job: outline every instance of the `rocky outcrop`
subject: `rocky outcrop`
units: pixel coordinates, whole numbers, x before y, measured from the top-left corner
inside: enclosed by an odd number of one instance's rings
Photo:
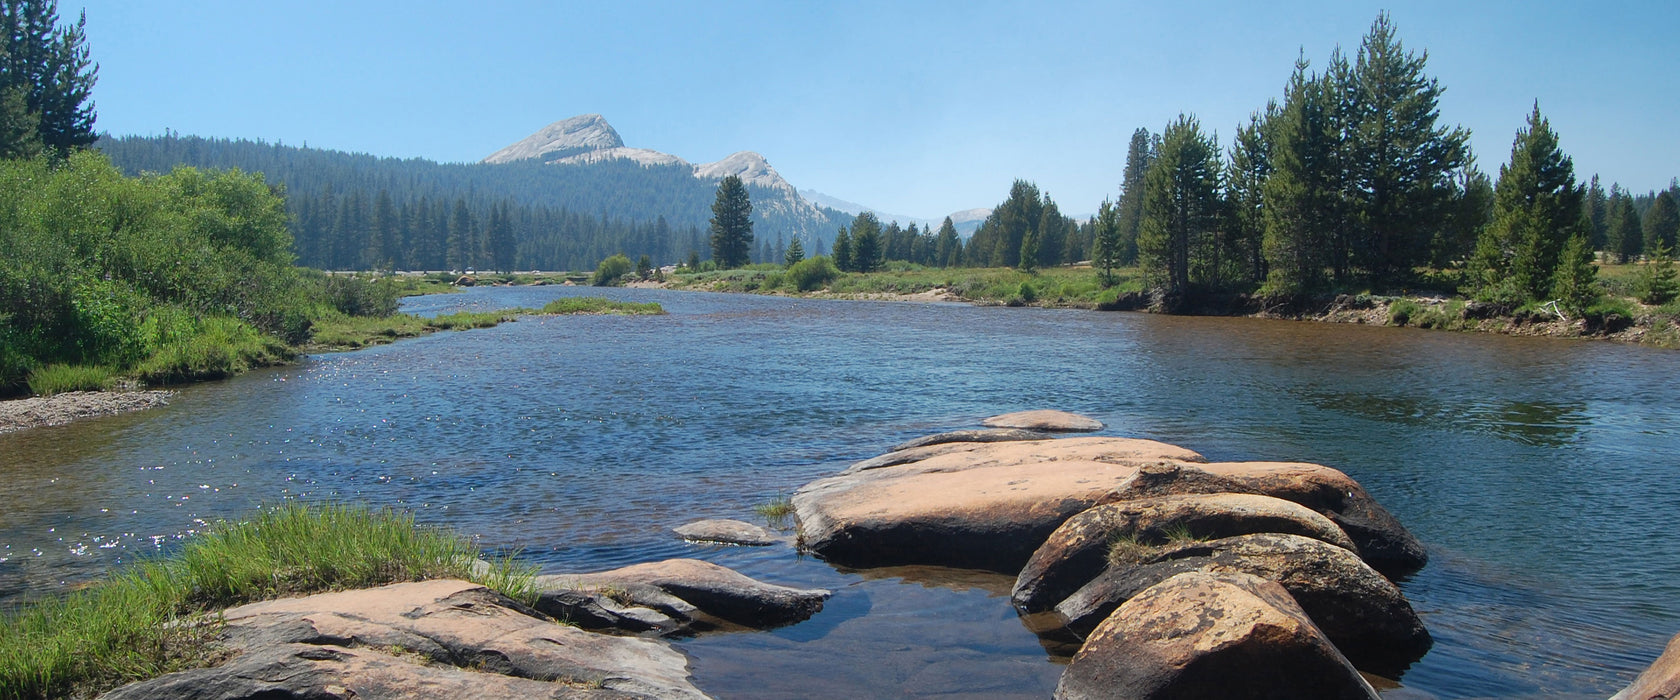
[[[1613,696],[1610,700],[1668,700],[1680,696],[1680,635],[1676,635],[1668,643],[1663,654],[1628,686]]]
[[[1172,540],[1215,539],[1250,533],[1291,533],[1317,539],[1351,551],[1355,546],[1337,526],[1322,515],[1298,504],[1267,496],[1252,494],[1215,493],[1148,497],[1096,506],[1065,521],[1036,551],[1020,572],[1011,598],[1018,609],[1028,613],[1042,612],[1056,605],[1108,568],[1111,553],[1151,559],[1163,545],[1181,544]]]
[[[742,521],[729,519],[709,519],[690,523],[674,528],[674,532],[687,541],[728,544],[747,546],[768,546],[781,542],[783,538],[763,527]]]
[[[555,161],[594,151],[623,147],[624,143],[619,135],[600,114],[584,114],[552,123],[537,132],[486,157],[483,163],[496,164],[535,159],[545,161]]]
[[[993,443],[951,443],[907,450],[919,458],[887,468],[854,469],[801,487],[792,499],[806,548],[832,562],[848,566],[867,567],[901,564],[930,564],[1016,573],[1048,535],[1067,519],[1093,506],[1110,501],[1137,472],[1140,465],[1162,460],[1189,461],[1202,459],[1192,451],[1154,441],[1122,438],[1070,438],[1066,439]]]
[[[705,698],[688,679],[685,657],[661,641],[596,634],[557,623],[485,587],[463,581],[439,580],[254,603],[225,611],[224,634],[234,657],[218,667],[176,673],[125,686],[103,696],[115,700],[146,698],[474,698],[482,697]]]
[[[985,428],[987,429],[950,431],[925,436],[907,441],[891,448],[891,452],[899,452],[921,447],[951,443],[986,443],[1046,439],[1047,435],[1038,431],[1013,428]]]
[[[1082,415],[1056,410],[1033,410],[999,415],[983,419],[981,425],[990,428],[1009,428],[1056,432],[1088,432],[1100,430],[1105,426],[1099,421]]]
[[[1433,641],[1399,588],[1346,549],[1317,539],[1288,534],[1264,533],[1170,546],[1144,561],[1116,563],[1056,605],[1054,609],[1074,635],[1086,635],[1130,598],[1176,575],[1192,571],[1248,574],[1281,584],[1334,645],[1359,669],[1393,676],[1426,654]],[[1040,623],[1041,634],[1047,625]]]
[[[625,608],[643,608],[668,617],[680,627],[710,627],[713,620],[750,628],[772,627],[804,620],[819,611],[831,592],[819,589],[798,589],[761,582],[722,566],[692,559],[671,559],[603,572],[574,575],[538,576],[545,601],[560,592],[582,592],[614,602]]]
[[[1055,693],[1058,699],[1105,698],[1153,699],[1158,698],[1377,698],[1376,693],[1327,639],[1279,584],[1246,574],[1219,574],[1195,572],[1177,575],[1133,597],[1101,623],[1065,671]]]

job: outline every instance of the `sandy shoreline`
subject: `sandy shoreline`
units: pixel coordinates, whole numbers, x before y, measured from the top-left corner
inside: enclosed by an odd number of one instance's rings
[[[145,409],[167,404],[174,391],[148,391],[96,392],[70,392],[50,396],[0,401],[0,434],[36,427],[61,425],[83,418],[116,414]]]

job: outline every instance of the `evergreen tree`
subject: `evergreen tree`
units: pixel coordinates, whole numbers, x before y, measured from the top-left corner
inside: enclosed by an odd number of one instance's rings
[[[1122,245],[1119,222],[1118,209],[1111,201],[1105,198],[1100,206],[1095,222],[1095,229],[1093,242],[1092,266],[1098,270],[1099,283],[1104,289],[1113,286],[1117,281],[1113,272],[1115,268],[1120,266],[1120,258]]]
[[[1267,136],[1268,126],[1280,110],[1274,101],[1269,103],[1265,111],[1252,113],[1248,124],[1238,129],[1229,156],[1226,184],[1226,200],[1230,209],[1234,249],[1244,267],[1244,278],[1252,283],[1265,279],[1265,265],[1263,246],[1265,226],[1264,209],[1264,187],[1271,170],[1270,142]]]
[[[1138,239],[1139,257],[1150,283],[1170,298],[1186,293],[1191,285],[1191,250],[1193,245],[1217,233],[1220,224],[1222,203],[1219,196],[1221,173],[1219,147],[1211,138],[1203,134],[1198,119],[1182,114],[1164,130],[1157,156],[1145,176],[1143,220]]]
[[[504,201],[493,208],[486,235],[491,267],[502,272],[510,272],[515,269],[517,250],[510,205]]]
[[[1474,251],[1477,239],[1492,216],[1493,188],[1491,180],[1475,164],[1474,158],[1467,158],[1467,162],[1457,175],[1454,195],[1446,221],[1430,247],[1430,260],[1432,265],[1441,269],[1461,267]]]
[[[653,266],[650,257],[646,254],[641,254],[636,263],[635,274],[642,280],[648,280],[651,276]]]
[[[1676,207],[1676,201],[1671,191],[1663,191],[1656,195],[1651,206],[1645,213],[1642,226],[1645,250],[1654,251],[1660,246],[1673,251],[1677,244],[1677,235],[1680,235],[1680,207]]]
[[[838,231],[832,249],[832,257],[837,269],[846,272],[855,271],[852,256],[853,247],[852,240],[845,226],[841,226]]]
[[[747,191],[739,177],[731,175],[724,178],[717,188],[716,200],[712,207],[713,216],[710,222],[711,242],[713,257],[720,269],[732,269],[746,264],[753,240],[751,215],[752,207]]]
[[[798,263],[803,260],[805,256],[802,242],[798,236],[794,236],[788,245],[784,257],[784,264],[790,267]]]
[[[1643,249],[1643,228],[1632,197],[1618,185],[1613,185],[1609,197],[1606,250],[1615,255],[1619,263],[1625,264],[1638,257]]]
[[[1601,295],[1596,282],[1596,268],[1593,264],[1595,255],[1590,240],[1590,219],[1583,215],[1581,222],[1571,234],[1560,255],[1552,281],[1550,293],[1563,309],[1578,315],[1591,306]]]
[[[1604,250],[1608,252],[1609,202],[1605,189],[1601,186],[1599,175],[1593,174],[1587,192],[1587,199],[1586,203],[1587,211],[1592,223],[1592,244],[1596,250]]]
[[[1116,207],[1121,241],[1117,254],[1120,265],[1129,265],[1137,261],[1137,241],[1142,219],[1144,186],[1144,178],[1156,154],[1157,141],[1146,128],[1139,127],[1132,135],[1121,185],[1121,194]]]
[[[698,270],[700,266],[700,259],[698,250],[690,249],[688,256],[686,266],[691,271]]]
[[[1305,59],[1298,59],[1283,106],[1271,127],[1272,142],[1270,152],[1272,169],[1264,188],[1264,252],[1268,274],[1261,295],[1271,297],[1295,297],[1315,291],[1323,285],[1331,230],[1335,227],[1339,193],[1333,173],[1335,141],[1330,131],[1334,95],[1323,80],[1307,75]]]
[[[395,207],[388,191],[381,188],[375,201],[367,245],[362,258],[362,269],[394,270],[397,250],[396,236],[397,216]]]
[[[1649,259],[1641,269],[1635,284],[1635,290],[1641,302],[1650,305],[1661,305],[1673,300],[1680,294],[1680,272],[1677,272],[1670,249],[1659,241],[1657,247],[1652,250]]]
[[[1039,261],[1039,235],[1036,228],[1029,228],[1023,235],[1017,265],[1017,269],[1023,272],[1032,273],[1036,268]]]
[[[877,270],[882,261],[882,247],[880,222],[872,212],[864,211],[854,219],[852,227],[851,259],[852,269],[858,272],[868,273]]]
[[[947,216],[942,223],[938,232],[935,245],[935,264],[941,267],[952,267],[960,264],[962,249],[962,241],[957,233],[952,219]]]
[[[39,117],[28,110],[26,93],[21,86],[6,89],[4,78],[0,78],[0,159],[35,157],[42,151],[38,130]],[[4,65],[4,56],[0,54],[0,66]]]
[[[1435,79],[1424,76],[1427,54],[1408,53],[1396,36],[1388,13],[1380,13],[1362,42],[1351,77],[1348,136],[1352,203],[1362,230],[1353,243],[1354,262],[1380,285],[1397,282],[1426,260],[1430,239],[1448,216],[1453,190],[1452,175],[1466,163],[1468,133],[1460,128],[1437,127],[1439,95],[1443,92]]]
[[[1525,127],[1517,132],[1509,165],[1502,167],[1495,189],[1494,217],[1480,238],[1469,268],[1470,283],[1479,298],[1512,303],[1544,300],[1551,291],[1563,249],[1582,226],[1585,189],[1574,180],[1572,160],[1559,149],[1558,140],[1536,104]]]
[[[464,198],[456,198],[453,210],[448,219],[447,230],[447,265],[452,270],[463,270],[471,265],[471,252],[473,248],[473,218]]]
[[[59,26],[56,0],[0,0],[0,138],[15,137],[21,125],[14,101],[21,92],[25,112],[33,117],[35,138],[18,141],[0,141],[0,153],[19,151],[18,143],[34,143],[61,158],[74,149],[90,146],[98,137],[93,130],[95,114],[90,92],[97,79],[98,67],[91,62],[85,36],[85,11],[74,25]]]
[[[1043,197],[1043,204],[1039,220],[1036,224],[1036,265],[1046,267],[1053,266],[1062,262],[1067,244],[1067,221],[1047,191]]]

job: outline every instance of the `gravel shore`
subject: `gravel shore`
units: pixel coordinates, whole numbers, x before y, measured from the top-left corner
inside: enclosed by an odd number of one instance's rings
[[[81,418],[115,414],[144,409],[166,404],[173,391],[126,391],[122,392],[70,392],[44,397],[0,401],[0,434],[35,427],[61,425]]]

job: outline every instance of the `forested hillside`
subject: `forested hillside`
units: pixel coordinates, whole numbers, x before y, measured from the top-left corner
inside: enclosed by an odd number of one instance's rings
[[[166,172],[179,165],[263,173],[270,184],[284,186],[300,265],[328,269],[587,269],[611,254],[646,255],[660,265],[685,259],[691,251],[708,256],[705,233],[716,185],[696,178],[686,166],[647,166],[629,161],[607,161],[582,165],[546,164],[533,161],[501,164],[444,164],[421,159],[395,159],[243,140],[207,139],[170,133],[161,137],[103,137],[97,144],[125,173]],[[849,222],[850,216],[824,209],[833,219],[817,224],[778,220],[774,212],[755,215],[756,230],[763,236],[823,234]],[[747,187],[755,200],[770,193]]]

